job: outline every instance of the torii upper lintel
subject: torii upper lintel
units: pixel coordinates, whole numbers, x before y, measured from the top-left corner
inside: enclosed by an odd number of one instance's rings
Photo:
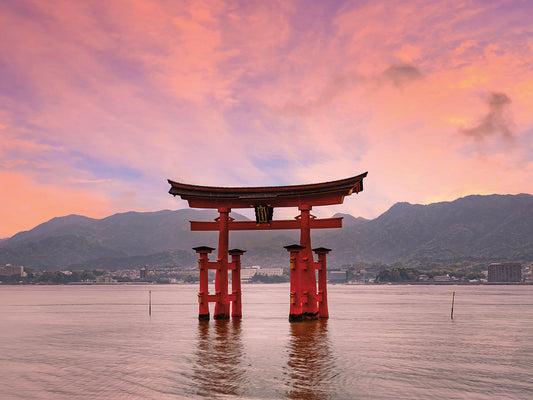
[[[363,191],[363,179],[367,176],[367,172],[353,177],[340,180],[313,184],[282,186],[250,187],[220,187],[191,185],[168,180],[171,187],[169,193],[175,196],[179,195],[182,199],[186,200],[191,208],[249,208],[254,206],[267,204],[272,207],[298,207],[302,205],[317,206],[341,204],[346,196]]]

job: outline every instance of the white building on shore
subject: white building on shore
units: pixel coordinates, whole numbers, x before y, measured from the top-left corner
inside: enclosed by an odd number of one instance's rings
[[[25,271],[24,273],[24,267],[22,266],[13,266],[10,264],[6,264],[2,266],[0,266],[0,276],[11,276],[16,275],[20,277],[26,277],[27,275]]]
[[[279,276],[283,275],[283,268],[263,268],[259,266],[255,266],[251,267],[241,268],[241,282],[249,282],[252,280],[253,276],[257,274],[267,276]]]

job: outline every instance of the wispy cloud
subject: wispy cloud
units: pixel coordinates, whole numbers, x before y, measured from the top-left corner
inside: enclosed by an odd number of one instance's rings
[[[113,181],[110,179],[77,179],[71,178],[67,180],[69,183],[84,184],[97,184],[109,182]]]

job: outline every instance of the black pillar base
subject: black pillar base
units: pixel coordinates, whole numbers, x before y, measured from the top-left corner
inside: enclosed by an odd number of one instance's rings
[[[290,314],[289,317],[289,322],[300,322],[319,319],[319,314],[318,312],[314,313],[309,313],[305,312],[307,313],[297,314]]]
[[[304,315],[302,314],[290,314],[289,317],[289,322],[302,322],[304,319]]]
[[[210,317],[210,316],[209,312],[208,314],[199,314],[198,318],[200,322],[201,321],[209,321]]]

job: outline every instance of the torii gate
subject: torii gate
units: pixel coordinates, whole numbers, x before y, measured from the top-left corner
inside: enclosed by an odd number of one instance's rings
[[[240,257],[245,251],[238,249],[229,250],[229,230],[240,230],[300,229],[300,244],[285,246],[290,255],[290,308],[289,321],[300,321],[308,319],[328,318],[327,291],[326,254],[331,250],[323,247],[311,249],[310,229],[342,227],[342,217],[336,218],[318,219],[310,214],[312,207],[339,204],[343,203],[344,197],[363,190],[363,179],[367,176],[367,172],[356,176],[340,180],[315,184],[269,187],[218,187],[191,185],[168,180],[171,187],[169,193],[188,201],[190,208],[217,209],[220,215],[214,222],[190,221],[192,231],[219,231],[218,257],[216,261],[208,261],[208,255],[215,249],[205,246],[193,248],[199,255],[200,282],[198,295],[200,320],[209,320],[209,302],[215,302],[214,319],[225,319],[230,317],[230,301],[231,303],[231,317],[238,318],[242,317],[241,296]],[[272,220],[274,207],[297,207],[302,213],[293,220]],[[229,215],[231,209],[255,207],[256,221],[234,221]],[[208,269],[216,269],[215,286],[215,294],[208,294]],[[232,270],[232,293],[228,293],[228,270]],[[313,251],[318,255],[318,261],[314,262]],[[318,270],[318,292],[315,271]],[[228,261],[229,254],[233,260]]]

